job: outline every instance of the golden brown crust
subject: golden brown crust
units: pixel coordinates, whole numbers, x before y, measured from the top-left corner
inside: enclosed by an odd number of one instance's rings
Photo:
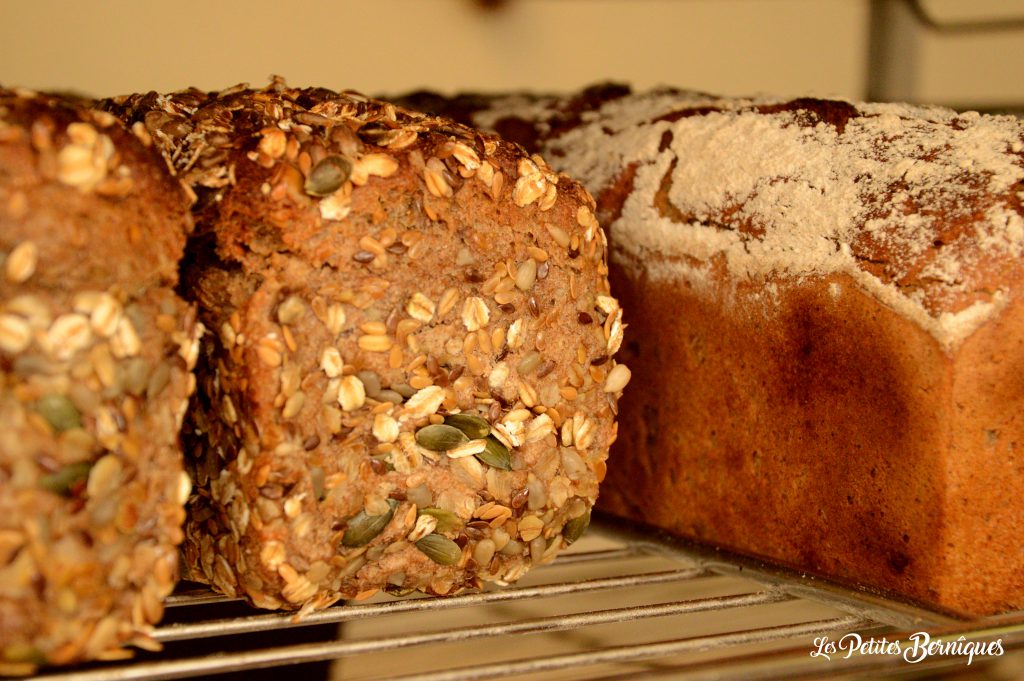
[[[620,440],[615,446],[600,504],[604,509],[688,536],[963,613],[984,614],[1024,607],[1024,556],[1021,494],[1024,476],[1015,451],[1024,436],[1021,388],[1021,265],[1024,126],[1012,119],[917,107],[820,100],[734,100],[671,90],[632,94],[613,87],[569,97],[472,98],[454,104],[477,125],[509,125],[561,170],[574,170],[598,199],[598,215],[611,234],[611,277],[631,331],[622,353],[641,386],[622,403]]]
[[[115,110],[151,125],[151,135],[199,196],[197,234],[185,277],[205,323],[217,332],[200,370],[201,400],[191,416],[199,494],[193,500],[185,554],[193,576],[263,607],[319,609],[341,598],[363,597],[380,589],[450,594],[487,580],[512,581],[574,539],[589,515],[614,431],[615,402],[628,374],[610,358],[621,342],[621,312],[608,290],[604,239],[586,191],[510,145],[442,119],[416,115],[353,93],[292,89],[277,81],[265,89],[139,97],[114,103]],[[423,447],[425,427],[455,413],[473,413],[493,438],[472,434],[460,449]]]
[[[194,379],[190,370],[198,351],[196,313],[172,292],[190,221],[186,194],[167,173],[162,160],[127,132],[113,117],[54,97],[0,90],[0,449],[0,673],[26,672],[39,663],[57,664],[127,655],[121,647],[127,643],[153,647],[147,635],[162,613],[164,599],[177,581],[177,559],[189,483],[184,471],[178,434]]]

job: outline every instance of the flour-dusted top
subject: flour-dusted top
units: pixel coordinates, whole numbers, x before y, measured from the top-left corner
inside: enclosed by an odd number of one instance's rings
[[[734,282],[769,280],[775,283],[843,273],[851,276],[873,295],[932,333],[948,351],[1007,302],[1011,283],[1018,279],[1024,235],[1024,125],[1014,117],[955,112],[944,108],[813,99],[727,99],[672,89],[633,94],[622,88],[596,88],[570,99],[517,97],[490,101],[490,108],[473,114],[475,124],[508,130],[512,121],[533,123],[537,146],[557,169],[581,180],[597,197],[613,243],[612,255],[625,266],[646,268],[650,275],[702,279],[714,261],[723,260]]]

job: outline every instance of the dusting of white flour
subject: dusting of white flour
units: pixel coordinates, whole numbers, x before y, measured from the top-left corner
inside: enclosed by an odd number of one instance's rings
[[[1024,127],[1017,119],[903,105],[855,104],[859,114],[841,121],[842,129],[805,111],[756,112],[752,109],[778,102],[712,98],[683,92],[654,92],[615,99],[584,115],[581,124],[544,143],[543,152],[557,169],[581,180],[595,196],[614,183],[624,168],[636,164],[633,188],[616,223],[609,225],[615,253],[624,264],[649,262],[648,254],[684,256],[687,262],[723,257],[734,280],[777,274],[796,278],[846,273],[877,298],[928,331],[949,351],[1006,304],[1006,292],[980,289],[972,279],[980,258],[1019,257],[1024,253],[1024,219],[1006,200],[1024,177],[1020,150]],[[537,121],[549,116],[553,101],[521,100],[522,112],[505,100],[476,122],[484,126],[495,111]],[[701,279],[700,266],[662,266],[647,274]],[[668,199],[679,215],[663,215],[653,200],[672,169]],[[962,218],[971,222],[972,228],[947,235],[949,223]],[[700,115],[665,116],[697,107]],[[725,214],[732,227],[721,227]]]

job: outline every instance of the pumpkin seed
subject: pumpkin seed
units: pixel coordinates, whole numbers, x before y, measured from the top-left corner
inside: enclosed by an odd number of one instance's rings
[[[591,517],[591,511],[588,509],[585,513],[569,521],[563,528],[562,535],[567,545],[573,543],[583,535],[589,525]]]
[[[440,508],[432,507],[428,507],[419,509],[419,514],[432,516],[437,519],[437,524],[435,528],[435,533],[442,534],[460,529],[463,524],[461,519],[454,513]]]
[[[341,540],[342,545],[346,547],[357,547],[364,546],[381,533],[391,520],[398,505],[396,500],[388,499],[389,511],[380,515],[368,515],[364,509],[348,520],[348,526]]]
[[[57,432],[78,428],[81,424],[79,411],[67,396],[60,395],[48,395],[41,398],[36,404],[35,408],[53,428]]]
[[[416,542],[415,546],[437,564],[444,565],[453,565],[459,562],[461,558],[462,552],[461,548],[452,540],[439,534],[434,533],[426,536]]]
[[[433,451],[447,451],[470,440],[464,432],[453,426],[441,424],[434,424],[423,427],[416,432],[416,440],[419,445]]]
[[[353,167],[352,161],[342,156],[332,155],[326,157],[314,166],[305,182],[304,187],[307,194],[314,196],[326,196],[332,194],[350,177]]]
[[[481,452],[475,455],[477,459],[483,463],[498,469],[506,470],[511,470],[511,460],[509,450],[498,440],[493,435],[486,438],[487,443],[485,449]]]
[[[75,463],[64,466],[55,472],[41,477],[38,482],[39,486],[49,491],[62,496],[70,496],[74,487],[79,483],[87,481],[93,463]]]
[[[479,416],[468,413],[459,413],[457,414],[450,414],[444,417],[445,424],[456,428],[465,433],[468,438],[473,439],[485,438],[491,432],[490,423],[485,419]]]

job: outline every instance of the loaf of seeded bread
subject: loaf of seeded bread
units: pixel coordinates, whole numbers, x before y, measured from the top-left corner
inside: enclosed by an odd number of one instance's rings
[[[630,373],[612,358],[622,341],[621,311],[608,289],[605,240],[586,190],[511,145],[443,119],[405,112],[385,102],[319,89],[292,89],[277,80],[265,89],[142,95],[114,100],[107,105],[127,121],[143,124],[179,174],[199,195],[196,232],[185,265],[186,288],[213,334],[199,363],[199,395],[186,424],[197,491],[191,501],[185,552],[190,576],[261,607],[311,610],[381,590],[441,594],[519,578],[529,566],[547,562],[585,529],[615,430],[616,400]]]
[[[1016,119],[930,108],[823,100],[726,99],[669,89],[636,94],[624,87],[606,85],[570,97],[432,98],[421,95],[406,101],[494,129],[545,154],[554,167],[581,180],[597,196],[599,221],[609,230],[612,284],[623,303],[631,332],[622,354],[642,386],[622,404],[620,432],[600,501],[604,509],[691,537],[955,611],[980,615],[1024,607],[1024,296],[1021,255],[1024,248],[1024,126]]]
[[[29,672],[37,665],[122,656],[125,642],[153,647],[147,633],[162,614],[163,600],[176,583],[185,504],[189,491],[178,434],[194,380],[192,373],[200,331],[193,308],[174,295],[178,264],[191,225],[188,194],[169,174],[162,158],[107,114],[36,93],[0,89],[0,674]]]

